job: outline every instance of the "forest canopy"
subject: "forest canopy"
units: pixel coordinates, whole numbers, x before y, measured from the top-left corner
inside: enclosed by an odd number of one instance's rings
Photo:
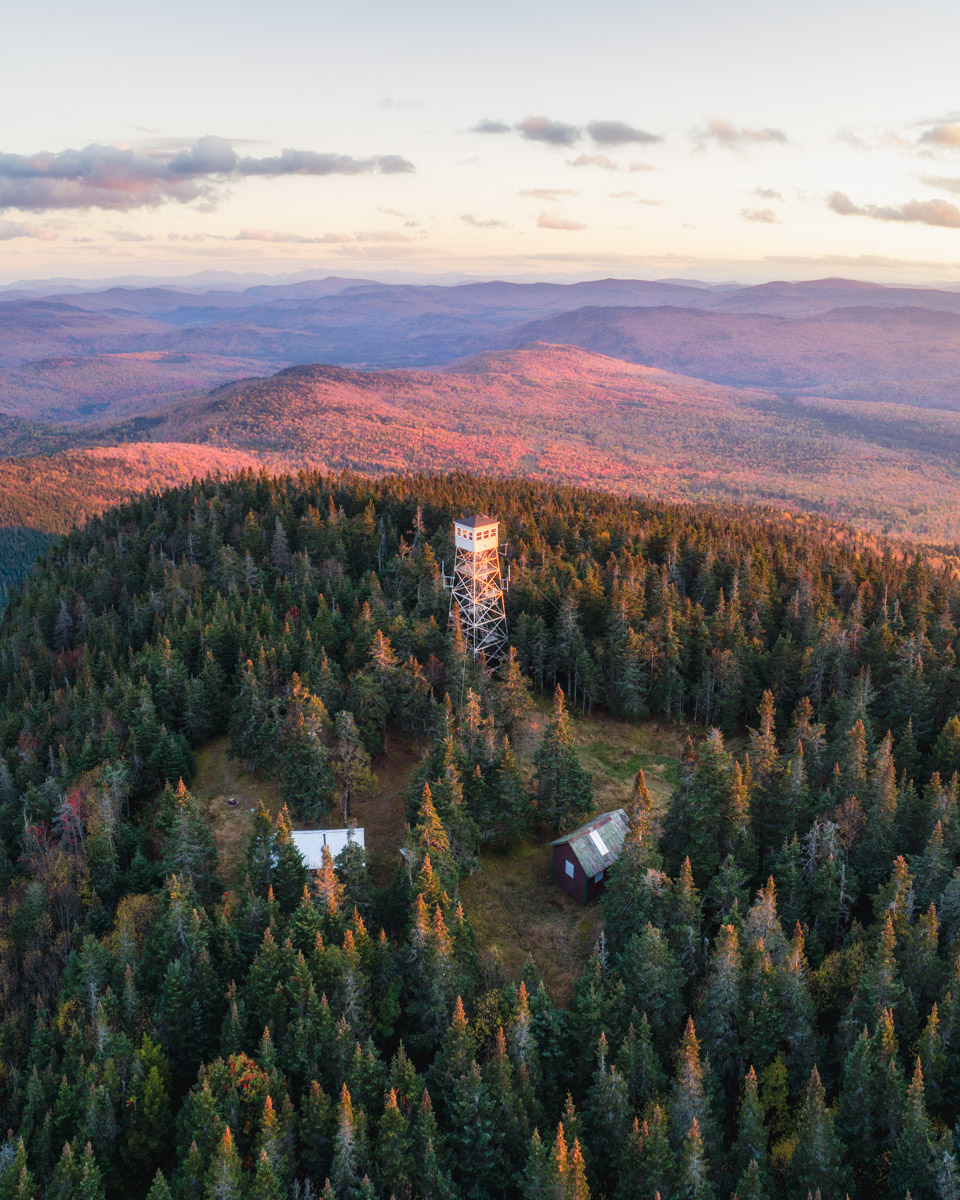
[[[56,542],[3,612],[0,628],[0,1110],[7,1136],[0,1151],[0,1197],[446,1200],[495,1197],[631,1200],[790,1197],[948,1197],[960,1193],[955,1129],[960,1111],[960,670],[960,583],[951,570],[819,520],[734,507],[674,506],[530,482],[430,477],[270,476],[248,472],[141,498]],[[655,811],[642,772],[623,798],[631,828],[603,898],[604,932],[566,1007],[550,996],[532,962],[514,979],[482,958],[458,889],[482,848],[573,826],[594,803],[568,730],[591,707],[636,723],[653,716],[684,723],[690,734],[668,811]],[[353,849],[308,878],[290,840],[291,825],[341,810],[398,730],[424,751],[408,793],[406,859],[383,881]],[[441,585],[440,562],[452,560],[451,519],[470,509],[495,513],[509,547],[511,651],[492,672],[472,662]],[[237,758],[277,781],[285,807],[256,815],[241,887],[224,891],[215,844],[190,791],[196,750],[225,733]],[[554,698],[540,746],[525,772],[513,746],[535,692]]]

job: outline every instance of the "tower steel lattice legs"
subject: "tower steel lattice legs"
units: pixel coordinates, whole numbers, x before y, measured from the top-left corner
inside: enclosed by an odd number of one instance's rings
[[[465,550],[458,546],[456,552],[454,575],[445,580],[451,593],[451,613],[454,603],[458,608],[462,631],[474,657],[478,658],[482,651],[488,660],[496,659],[507,642],[507,631],[503,582],[501,574],[498,548],[493,547],[480,550]]]

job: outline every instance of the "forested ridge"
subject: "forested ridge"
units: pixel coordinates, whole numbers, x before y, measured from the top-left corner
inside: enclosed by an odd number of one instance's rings
[[[218,1198],[640,1200],[882,1197],[924,1199],[960,1195],[956,1132],[960,1106],[960,669],[960,584],[952,571],[821,521],[733,507],[674,506],[529,482],[440,477],[268,476],[249,472],[147,497],[95,520],[53,546],[0,618],[0,1117],[0,1198]],[[633,722],[653,716],[688,722],[690,734],[669,811],[654,811],[641,773],[624,799],[631,830],[604,897],[605,931],[566,1008],[552,999],[531,962],[516,981],[481,956],[457,890],[481,848],[576,825],[594,804],[569,734],[577,712],[597,706]],[[398,731],[424,747],[408,797],[406,858],[389,878],[373,877],[355,849],[308,880],[290,839],[291,825],[343,809]],[[452,559],[450,520],[470,509],[495,513],[511,549],[510,654],[492,675],[472,663],[458,630],[449,631],[438,562]],[[236,756],[279,780],[282,812],[257,814],[242,886],[225,892],[214,843],[190,791],[195,749],[227,732]],[[521,764],[514,746],[537,689],[554,697],[533,761]]]

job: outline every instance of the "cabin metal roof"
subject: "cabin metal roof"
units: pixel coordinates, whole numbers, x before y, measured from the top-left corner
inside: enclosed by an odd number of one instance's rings
[[[594,876],[607,869],[618,857],[628,830],[628,819],[625,811],[621,808],[600,815],[571,832],[551,842],[551,846],[569,845],[587,876]]]
[[[348,844],[356,844],[362,849],[365,845],[363,828],[350,828],[326,830],[293,830],[290,837],[299,852],[307,870],[319,870],[323,864],[323,848],[326,844],[334,860]]]
[[[472,516],[459,518],[455,523],[459,525],[468,528],[474,528],[478,526],[484,526],[498,523],[496,519],[483,514],[477,514]]]

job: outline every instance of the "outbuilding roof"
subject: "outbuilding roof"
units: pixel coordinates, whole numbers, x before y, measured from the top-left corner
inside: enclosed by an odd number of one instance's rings
[[[621,808],[600,815],[571,832],[551,842],[551,846],[569,845],[587,876],[594,876],[607,869],[618,857],[628,830],[628,819],[625,811]]]
[[[364,848],[364,828],[350,828],[326,830],[291,830],[291,837],[302,858],[307,870],[319,870],[323,864],[323,848],[326,844],[334,860],[345,847],[352,843]]]

